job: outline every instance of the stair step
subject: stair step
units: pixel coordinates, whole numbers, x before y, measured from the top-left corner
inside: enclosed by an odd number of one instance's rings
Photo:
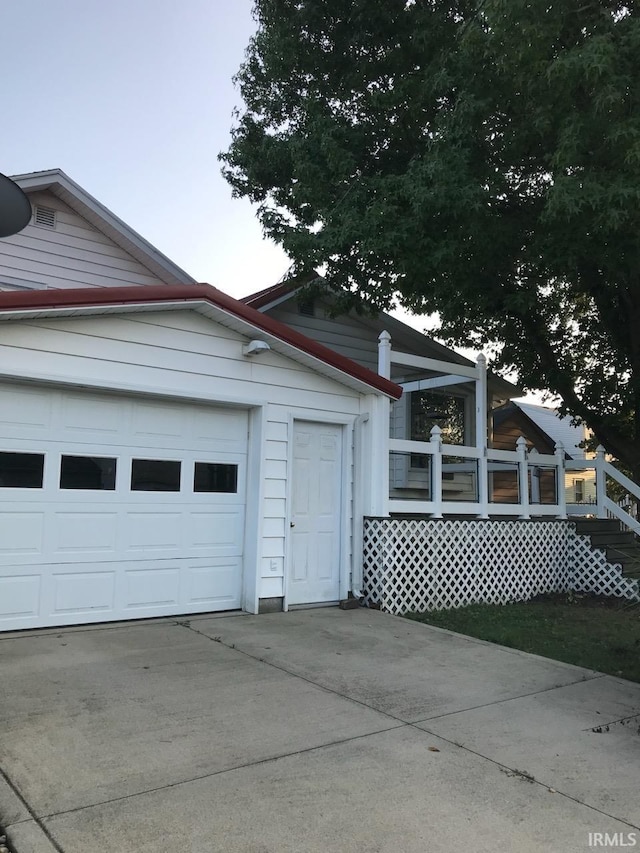
[[[606,554],[608,562],[622,562],[629,563],[636,562],[640,565],[640,548],[619,548],[613,547],[611,548],[606,548]]]
[[[633,548],[636,543],[635,537],[632,533],[619,531],[610,533],[595,533],[589,534],[593,547],[615,547],[620,546]]]
[[[611,532],[615,533],[620,531],[620,523],[615,519],[590,519],[575,519],[576,531],[583,535],[587,534]]]

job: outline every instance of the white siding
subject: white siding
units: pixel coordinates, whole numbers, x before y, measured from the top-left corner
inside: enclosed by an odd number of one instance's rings
[[[56,228],[42,227],[31,223],[20,233],[0,241],[0,290],[29,289],[62,289],[74,287],[97,287],[162,284],[158,277],[49,191],[29,195],[33,207],[39,205],[56,210]]]
[[[189,310],[103,316],[34,320],[4,323],[0,340],[1,375],[125,390],[144,389],[147,393],[266,407],[266,426],[263,438],[264,456],[264,485],[261,512],[262,540],[257,553],[260,598],[283,595],[286,545],[288,532],[287,484],[291,417],[351,424],[359,414],[367,411],[371,398],[319,374],[271,350],[252,360],[241,355],[245,338]],[[344,495],[347,531],[352,527],[352,486],[350,482]],[[344,546],[351,560],[349,535]],[[249,492],[253,487],[249,471]]]

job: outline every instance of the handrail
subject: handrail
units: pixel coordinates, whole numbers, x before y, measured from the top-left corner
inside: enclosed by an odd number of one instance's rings
[[[403,453],[410,453],[418,455],[432,455],[437,452],[436,445],[432,442],[424,442],[415,440],[395,439],[389,439],[389,448],[390,452]]]
[[[608,476],[616,481],[635,497],[640,500],[640,486],[614,467],[609,462],[605,461],[603,467],[605,472]]]
[[[640,535],[640,523],[626,512],[613,501],[607,497],[605,497],[604,504],[609,516],[614,516],[637,535]]]

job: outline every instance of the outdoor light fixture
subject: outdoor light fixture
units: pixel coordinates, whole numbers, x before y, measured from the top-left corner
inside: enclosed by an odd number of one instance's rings
[[[243,346],[242,352],[245,357],[253,357],[270,350],[269,344],[264,341],[258,340],[253,340]]]
[[[5,175],[0,174],[0,238],[11,236],[23,230],[29,222],[32,215],[32,209],[29,199],[20,187]]]

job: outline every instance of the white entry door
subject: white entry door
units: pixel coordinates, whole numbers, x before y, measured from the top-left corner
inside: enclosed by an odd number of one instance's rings
[[[287,600],[290,605],[329,602],[339,600],[342,500],[342,428],[338,425],[297,421],[294,425],[293,442],[292,503],[290,539],[291,557]]]

